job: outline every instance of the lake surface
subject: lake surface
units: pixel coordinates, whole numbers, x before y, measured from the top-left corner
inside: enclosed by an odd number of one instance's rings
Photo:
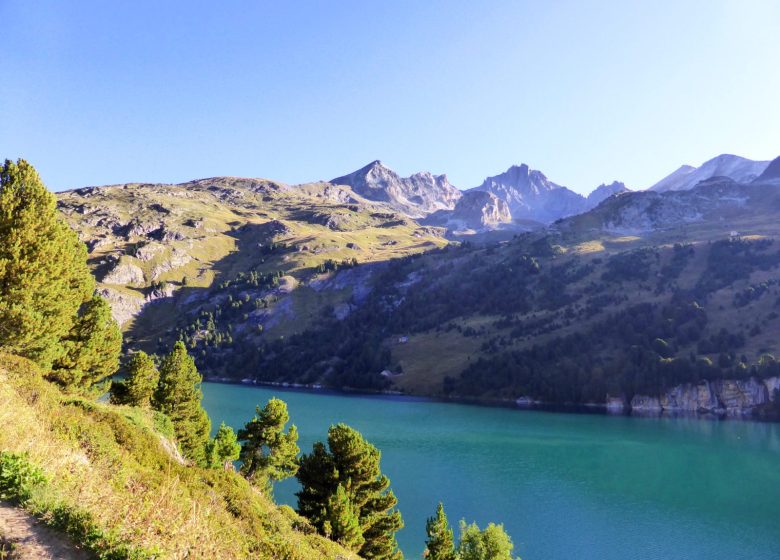
[[[216,428],[222,420],[237,429],[253,416],[254,407],[275,396],[287,401],[292,421],[299,427],[301,450],[309,452],[314,441],[325,440],[328,425],[342,421],[356,428],[382,451],[382,469],[390,477],[406,526],[397,537],[407,558],[419,558],[424,546],[426,518],[434,513],[438,501],[443,501],[452,524],[463,518],[483,526],[491,521],[503,522],[523,560],[632,560],[739,560],[780,559],[780,424],[681,418],[641,418],[526,411],[442,403],[411,399],[326,394],[204,383],[204,404]],[[290,479],[276,486],[277,501],[295,506],[296,481]]]

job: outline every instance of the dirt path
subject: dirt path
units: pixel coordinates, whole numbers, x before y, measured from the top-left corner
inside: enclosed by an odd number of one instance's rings
[[[13,545],[11,556],[11,560],[92,560],[92,556],[86,552],[75,547],[67,538],[53,530],[20,508],[14,507],[5,502],[0,502],[0,536]]]

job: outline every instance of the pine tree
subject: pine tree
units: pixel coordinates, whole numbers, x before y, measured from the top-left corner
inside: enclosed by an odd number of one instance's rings
[[[330,497],[327,507],[327,517],[323,526],[323,532],[328,538],[337,542],[349,550],[356,552],[360,550],[365,541],[362,532],[358,515],[347,491],[343,484],[338,484],[335,494]]]
[[[89,300],[94,290],[94,282],[86,263],[86,247],[56,213],[56,197],[46,189],[34,168],[21,158],[17,163],[6,160],[0,171],[0,349],[32,359],[46,370],[67,353],[62,342],[70,333],[82,304]]]
[[[127,365],[127,378],[125,382],[127,390],[127,395],[126,404],[146,408],[151,407],[155,392],[159,383],[160,373],[155,364],[154,359],[143,351],[140,351],[134,354]]]
[[[222,422],[214,439],[209,442],[207,452],[209,466],[213,468],[220,468],[227,462],[233,462],[239,458],[241,447],[237,440],[236,434],[231,427]]]
[[[252,418],[238,434],[238,439],[243,442],[240,457],[242,464],[241,472],[250,480],[262,487],[268,483],[285,479],[295,475],[298,470],[298,460],[299,448],[297,444],[298,434],[296,426],[292,424],[285,434],[285,427],[289,420],[286,402],[272,397],[263,408],[256,407],[256,416]]]
[[[453,531],[450,527],[442,503],[439,503],[436,515],[428,519],[426,525],[426,531],[427,535],[425,557],[429,560],[456,560],[457,556],[455,547]]]
[[[164,358],[160,368],[160,379],[154,402],[155,408],[169,416],[174,426],[175,434],[184,455],[197,464],[205,466],[207,462],[206,455],[206,447],[209,441],[210,423],[209,417],[201,405],[202,393],[200,386],[202,379],[198,372],[193,359],[188,353],[183,342],[178,341],[169,355]]]
[[[381,473],[380,466],[381,455],[378,449],[366,441],[359,432],[342,423],[329,428],[327,451],[322,443],[315,444],[312,454],[303,456],[297,477],[302,487],[298,495],[298,512],[309,520],[323,535],[329,520],[329,508],[340,484],[349,489],[348,495],[354,511],[358,517],[364,541],[357,553],[362,557],[369,559],[401,559],[402,555],[398,549],[395,534],[403,525],[400,513],[395,508],[398,500],[389,488],[389,479]]]
[[[118,325],[111,315],[111,308],[102,297],[95,295],[83,305],[78,318],[73,326],[69,335],[63,342],[65,354],[53,364],[52,379],[72,391],[88,392],[94,386],[115,373],[118,368],[122,344],[122,335]]]

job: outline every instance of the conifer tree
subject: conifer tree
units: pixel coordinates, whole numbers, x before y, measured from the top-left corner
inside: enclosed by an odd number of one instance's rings
[[[0,171],[0,349],[32,359],[47,371],[66,351],[62,342],[70,333],[82,304],[89,300],[94,290],[94,282],[86,263],[86,247],[57,214],[55,196],[47,190],[34,168],[21,158],[16,163],[6,160]]]
[[[127,365],[126,394],[126,404],[146,408],[151,407],[157,387],[159,383],[160,373],[155,364],[154,359],[143,351],[137,351],[132,357]]]
[[[342,423],[329,428],[328,439],[328,449],[321,443],[315,444],[312,454],[303,456],[297,477],[302,486],[298,495],[298,512],[309,519],[318,530],[324,534],[329,518],[329,509],[338,490],[339,485],[343,485],[352,504],[353,512],[357,514],[364,541],[357,553],[362,557],[369,559],[400,559],[403,555],[398,551],[395,533],[404,526],[400,513],[395,508],[398,500],[389,488],[390,481],[380,470],[380,453],[378,449],[366,441],[359,432]]]
[[[330,497],[327,506],[327,517],[323,526],[323,532],[328,538],[337,542],[349,550],[356,552],[360,550],[365,541],[362,532],[358,515],[348,493],[343,484],[338,484],[335,494]]]
[[[457,556],[455,547],[453,531],[449,525],[447,517],[444,511],[443,504],[439,503],[435,516],[428,519],[426,525],[426,531],[427,535],[425,556],[427,560],[456,560]]]
[[[222,422],[214,439],[209,442],[208,447],[207,454],[209,466],[213,468],[220,468],[227,462],[233,462],[239,458],[241,447],[237,440],[236,434],[231,427]]]
[[[122,335],[118,325],[112,316],[109,304],[101,296],[95,295],[83,305],[78,318],[73,326],[69,335],[63,342],[65,354],[55,362],[51,376],[54,380],[72,391],[88,392],[94,386],[115,373],[118,368],[122,344]]]
[[[173,424],[176,437],[184,455],[195,463],[203,466],[207,465],[206,448],[209,441],[210,423],[209,417],[201,405],[202,393],[200,386],[202,379],[196,368],[193,358],[189,356],[183,342],[177,341],[170,354],[164,358],[160,368],[160,380],[155,396],[155,408],[169,416]]]
[[[298,434],[296,426],[292,424],[288,431],[284,431],[289,419],[286,402],[273,397],[263,408],[256,407],[256,416],[252,418],[238,434],[238,439],[243,442],[240,457],[242,464],[241,472],[250,480],[259,485],[263,486],[271,482],[282,480],[295,475],[298,470],[298,455],[300,450],[297,444]]]

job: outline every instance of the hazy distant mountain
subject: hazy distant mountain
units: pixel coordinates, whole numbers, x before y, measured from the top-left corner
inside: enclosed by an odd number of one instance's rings
[[[540,171],[530,169],[528,165],[523,164],[519,166],[512,166],[505,172],[498,175],[486,178],[482,185],[470,190],[490,192],[506,202],[514,219],[530,219],[548,223],[552,222],[560,218],[579,213],[586,208],[586,199],[582,196],[565,187],[552,182]]]
[[[369,200],[384,202],[412,217],[422,217],[438,210],[449,210],[454,208],[455,204],[462,195],[461,191],[449,183],[446,175],[434,175],[428,172],[420,172],[406,178],[401,177],[391,169],[383,165],[381,161],[377,160],[352,173],[329,181],[332,184],[350,186],[353,191]]]
[[[754,182],[776,181],[780,180],[780,156],[772,161],[758,178],[756,178]]]
[[[649,188],[649,190],[660,192],[674,190],[687,190],[692,188],[702,181],[715,177],[727,177],[739,183],[748,183],[757,178],[769,165],[769,161],[756,161],[729,154],[722,154],[706,162],[697,168],[688,165],[684,165]]]
[[[591,192],[587,197],[588,208],[593,208],[612,195],[631,191],[625,185],[624,183],[618,181],[614,181],[610,184],[602,184]]]
[[[432,214],[421,223],[444,226],[453,231],[474,230],[478,231],[493,229],[512,222],[512,215],[506,202],[490,192],[473,190],[465,193],[458,201],[452,211],[441,210]]]

